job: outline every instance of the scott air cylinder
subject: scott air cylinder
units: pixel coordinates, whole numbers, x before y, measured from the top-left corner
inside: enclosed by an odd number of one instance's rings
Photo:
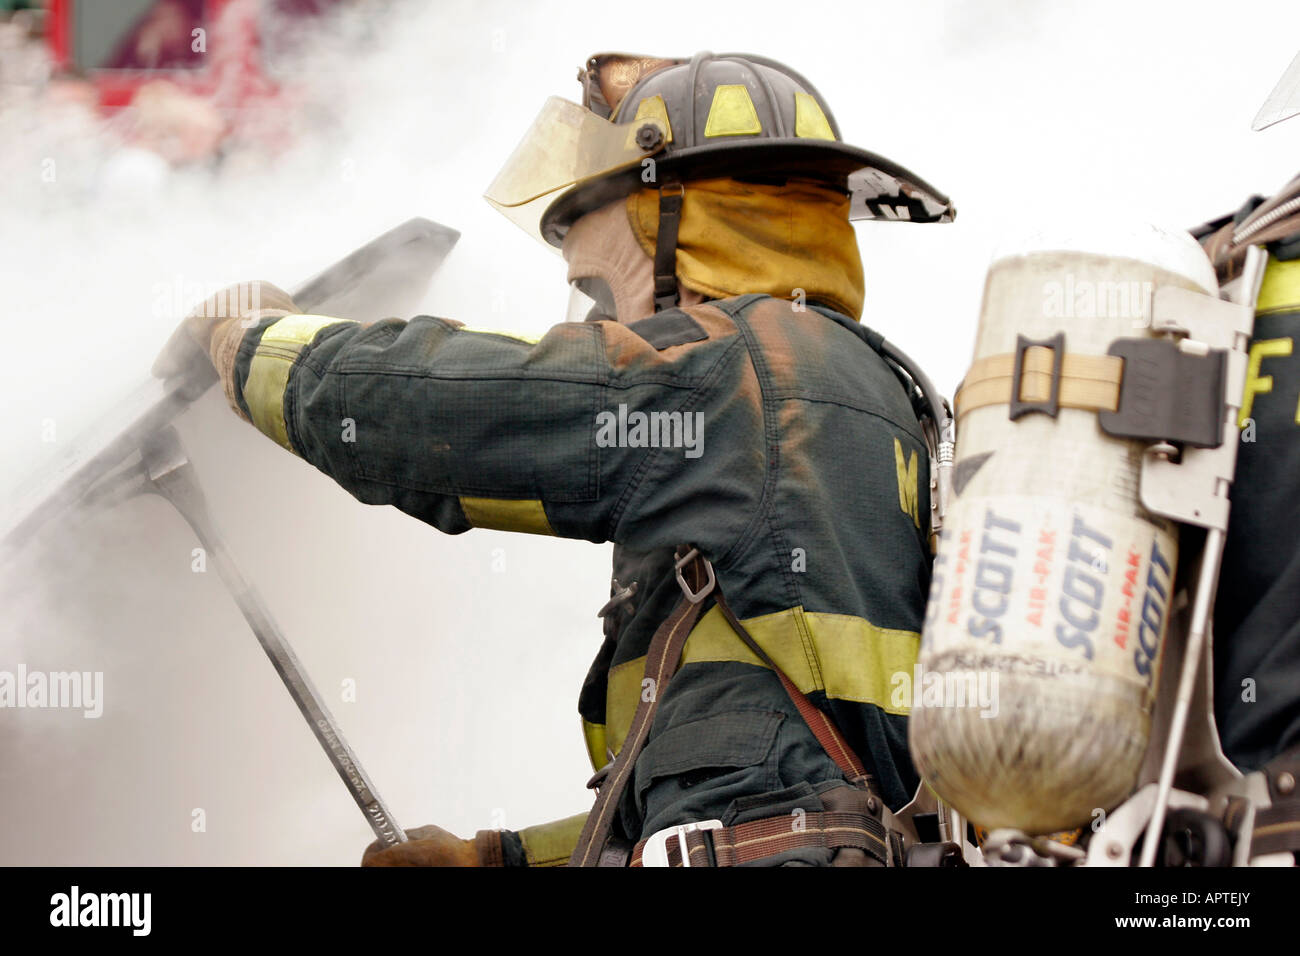
[[[939,542],[916,679],[909,741],[920,773],[939,796],[977,824],[1044,834],[1087,824],[1130,794],[1145,752],[1178,555],[1177,525],[1147,512],[1138,500],[1139,461],[1149,443],[1113,438],[1099,427],[1098,412],[1116,409],[1123,361],[1106,353],[1115,339],[1150,336],[1151,296],[1164,284],[1217,294],[1210,263],[1190,235],[1147,226],[1107,227],[1099,235],[1038,238],[996,259],[988,271],[973,364],[956,396],[957,441],[950,502]]]

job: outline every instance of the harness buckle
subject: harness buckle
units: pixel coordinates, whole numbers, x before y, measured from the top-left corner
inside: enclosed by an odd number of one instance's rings
[[[1061,332],[1049,338],[1035,341],[1022,335],[1017,335],[1009,413],[1010,420],[1017,420],[1024,415],[1034,412],[1041,412],[1055,419],[1058,414],[1061,379],[1065,349],[1065,334]],[[1027,351],[1031,347],[1048,348],[1052,353],[1052,368],[1050,374],[1050,390],[1048,399],[1037,401],[1025,401],[1020,398],[1024,371],[1024,363]]]
[[[669,867],[668,839],[677,839],[683,867],[691,867],[685,836],[690,832],[717,830],[724,828],[719,818],[668,827],[657,832],[646,840],[641,852],[642,867]]]
[[[689,604],[698,604],[714,591],[716,584],[715,572],[710,561],[702,556],[698,548],[694,547],[684,556],[676,557],[675,566],[675,576]],[[683,569],[697,558],[702,561],[706,574],[706,581],[699,591],[693,591],[684,578]]]

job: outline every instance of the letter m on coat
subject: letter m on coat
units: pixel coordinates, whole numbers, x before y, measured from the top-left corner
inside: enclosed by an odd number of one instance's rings
[[[918,473],[917,454],[915,450],[911,451],[910,456],[905,462],[903,449],[899,440],[894,437],[894,450],[900,509],[911,517],[916,527],[920,527],[918,508]]]

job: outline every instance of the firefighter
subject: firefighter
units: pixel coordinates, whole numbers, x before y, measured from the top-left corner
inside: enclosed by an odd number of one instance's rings
[[[1263,776],[1271,806],[1257,811],[1251,856],[1290,852],[1300,860],[1300,804],[1295,783],[1300,774],[1300,565],[1296,548],[1287,546],[1300,517],[1295,481],[1300,472],[1300,352],[1295,347],[1300,304],[1300,182],[1298,175],[1271,197],[1253,196],[1238,211],[1194,229],[1225,285],[1240,278],[1248,247],[1264,244],[1268,257],[1258,294],[1239,424],[1242,429],[1232,493],[1232,505],[1214,610],[1213,711],[1223,752],[1241,771]]]
[[[613,582],[603,609],[604,638],[578,703],[599,794],[593,811],[519,832],[486,830],[467,841],[432,826],[411,831],[406,845],[365,851],[370,865],[714,864],[882,865],[889,850],[888,813],[909,801],[919,782],[907,751],[907,705],[890,692],[894,675],[913,672],[930,577],[930,481],[926,438],[905,376],[881,356],[881,338],[858,324],[864,300],[862,265],[850,216],[912,222],[950,222],[955,212],[945,196],[901,166],[843,142],[829,106],[806,79],[782,64],[755,56],[700,53],[689,60],[598,54],[582,69],[583,104],[552,98],[486,193],[493,206],[564,255],[573,292],[572,317],[534,341],[428,316],[369,324],[301,314],[287,294],[265,283],[256,287],[260,308],[245,314],[219,307],[249,296],[222,296],[187,320],[187,328],[213,359],[234,412],[369,504],[389,504],[449,534],[484,528],[614,542]]]

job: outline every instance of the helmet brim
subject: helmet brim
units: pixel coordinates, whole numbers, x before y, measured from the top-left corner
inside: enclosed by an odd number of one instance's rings
[[[596,181],[576,185],[554,200],[542,215],[538,227],[541,238],[550,245],[560,247],[570,227],[578,218],[641,189],[652,188],[671,175],[683,181],[722,177],[777,182],[793,178],[820,182],[851,194],[850,220],[881,219],[889,221],[952,222],[957,212],[947,196],[901,165],[864,149],[829,140],[767,138],[744,143],[720,142],[685,148],[654,158],[654,178],[648,181],[643,164]]]

